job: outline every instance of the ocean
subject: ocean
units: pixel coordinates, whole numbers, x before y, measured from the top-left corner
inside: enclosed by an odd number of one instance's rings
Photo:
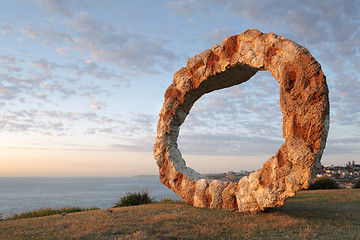
[[[39,177],[21,178],[13,177],[0,178],[0,212],[5,218],[25,211],[29,211],[45,207],[54,208],[59,208],[68,206],[88,208],[97,207],[104,209],[109,208],[128,192],[138,192],[145,189],[154,200],[160,200],[165,197],[180,201],[180,197],[161,183],[156,175],[148,177],[128,177],[106,178],[88,177],[80,178],[66,177],[62,178],[44,177]]]

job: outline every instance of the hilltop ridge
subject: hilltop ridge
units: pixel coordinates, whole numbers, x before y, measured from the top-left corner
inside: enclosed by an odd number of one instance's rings
[[[282,207],[271,209],[266,212],[254,213],[243,213],[218,209],[196,208],[184,202],[174,201],[136,206],[107,209],[36,218],[5,221],[0,221],[0,239],[132,239],[357,239],[360,234],[360,216],[358,210],[360,206],[360,189],[346,189],[344,190],[324,190],[302,191],[292,198],[288,199]]]

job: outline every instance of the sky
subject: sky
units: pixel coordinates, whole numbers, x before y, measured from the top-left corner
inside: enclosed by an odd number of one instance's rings
[[[51,176],[97,176],[102,177],[129,176],[143,174],[157,174],[158,169],[152,154],[153,143],[156,137],[156,127],[166,88],[172,83],[174,73],[186,65],[187,59],[222,42],[224,38],[254,28],[266,33],[273,32],[306,47],[322,66],[330,91],[330,131],[322,162],[324,166],[345,164],[349,161],[360,162],[360,1],[345,0],[341,1],[304,1],[202,0],[157,1],[135,0],[111,1],[71,0],[11,0],[2,2],[0,12],[0,177]],[[274,154],[284,142],[281,129],[282,119],[279,103],[279,85],[269,72],[259,72],[246,83],[207,94],[197,101],[180,130],[179,147],[188,166],[201,173],[208,173],[259,169],[266,160]]]

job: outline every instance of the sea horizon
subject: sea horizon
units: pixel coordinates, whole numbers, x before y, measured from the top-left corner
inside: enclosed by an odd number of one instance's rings
[[[0,212],[5,218],[22,212],[35,210],[42,208],[59,208],[69,206],[87,208],[97,207],[103,209],[110,208],[123,196],[129,192],[139,192],[143,190],[147,191],[152,199],[158,201],[164,198],[170,198],[176,200],[181,200],[179,196],[162,184],[156,175],[144,177],[0,177]]]

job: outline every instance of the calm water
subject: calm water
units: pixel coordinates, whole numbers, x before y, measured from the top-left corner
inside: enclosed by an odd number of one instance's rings
[[[0,178],[0,213],[5,217],[22,212],[37,209],[44,207],[56,208],[68,206],[72,206],[89,208],[92,207],[109,208],[123,196],[126,192],[130,192],[134,191],[138,192],[144,189],[148,191],[151,197],[156,200],[160,200],[165,197],[169,197],[177,200],[181,199],[169,189],[160,183],[158,177],[131,177],[129,178]]]

